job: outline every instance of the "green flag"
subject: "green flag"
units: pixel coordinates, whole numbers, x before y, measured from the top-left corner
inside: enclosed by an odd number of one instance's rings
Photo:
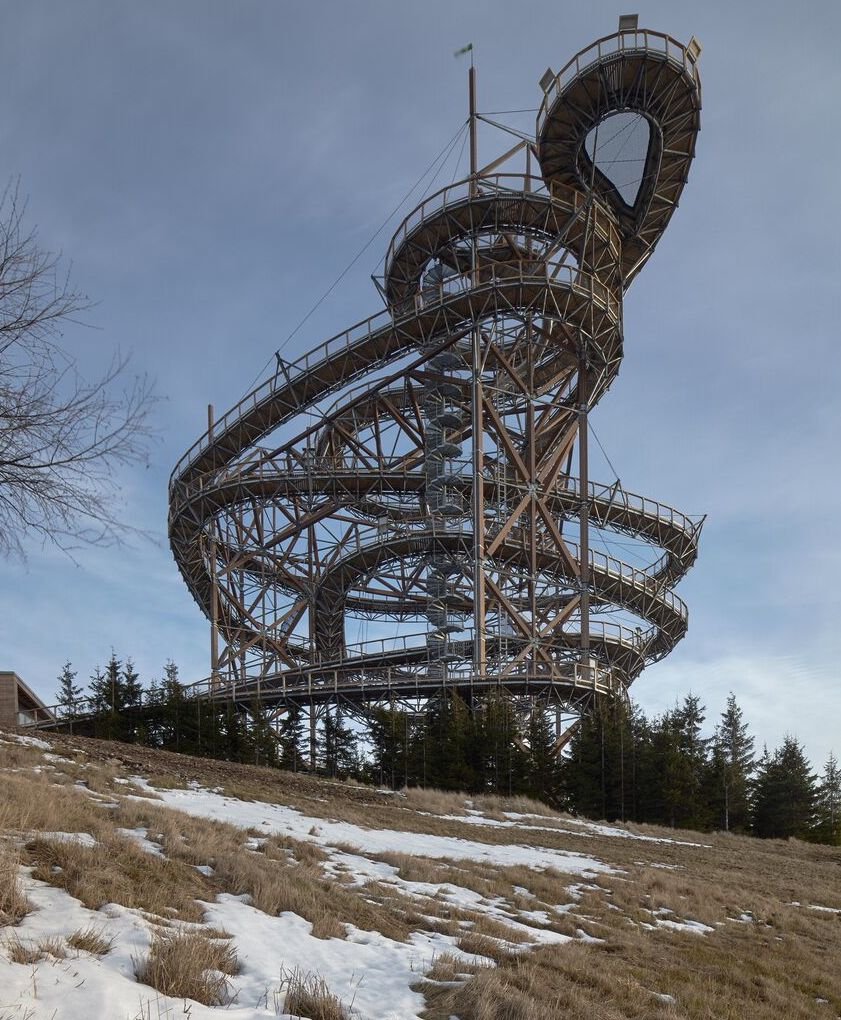
[[[459,49],[454,52],[454,57],[458,57],[472,51],[473,47],[473,43],[470,43],[465,46]]]

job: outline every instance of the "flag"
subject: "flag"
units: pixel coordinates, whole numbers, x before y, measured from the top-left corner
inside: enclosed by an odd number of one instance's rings
[[[473,49],[473,45],[474,44],[470,43],[465,46],[459,49],[454,52],[454,57],[458,57],[472,51]]]

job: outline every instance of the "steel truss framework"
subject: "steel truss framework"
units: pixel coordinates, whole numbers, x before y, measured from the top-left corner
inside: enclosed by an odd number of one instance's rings
[[[694,152],[701,102],[697,44],[682,45],[660,33],[631,29],[600,40],[574,57],[557,76],[547,76],[534,140],[524,140],[488,167],[479,168],[476,150],[475,78],[471,68],[471,174],[427,199],[404,220],[390,243],[380,288],[388,308],[287,363],[278,354],[275,372],[209,428],[177,465],[170,480],[170,540],[179,569],[212,628],[211,675],[195,693],[247,703],[255,695],[283,706],[395,702],[416,708],[443,689],[456,689],[469,699],[492,690],[581,712],[599,696],[625,692],[644,666],[665,656],[687,631],[687,608],[671,589],[695,560],[701,523],[665,505],[589,479],[588,414],[613,382],[622,358],[622,296],[651,254],[677,205]],[[636,200],[630,206],[588,153],[590,134],[616,113],[636,113],[648,124],[648,146]],[[645,541],[659,550],[644,566],[633,566],[592,548],[593,530]],[[505,158],[526,160],[525,174],[498,173]],[[374,640],[350,640],[351,628],[374,630]]]

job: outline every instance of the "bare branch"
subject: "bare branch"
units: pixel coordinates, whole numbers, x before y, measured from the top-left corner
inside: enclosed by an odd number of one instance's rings
[[[71,288],[68,274],[60,272],[60,257],[40,248],[35,233],[24,229],[25,203],[21,203],[17,186],[9,186],[0,196],[0,555],[23,555],[24,539],[33,535],[67,550],[81,544],[116,544],[124,530],[114,511],[118,492],[114,472],[122,465],[145,462],[152,434],[151,411],[157,399],[147,376],[128,376],[129,358],[116,353],[102,376],[91,382],[82,377],[73,359],[59,345],[63,325],[91,306],[87,298]]]

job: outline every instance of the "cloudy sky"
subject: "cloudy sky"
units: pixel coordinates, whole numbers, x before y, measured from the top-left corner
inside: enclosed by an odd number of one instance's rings
[[[72,259],[73,280],[96,302],[85,327],[67,329],[63,342],[92,376],[117,349],[133,352],[133,368],[157,379],[160,433],[149,468],[126,472],[120,479],[126,521],[157,536],[120,550],[82,550],[75,563],[53,549],[31,546],[26,563],[5,562],[0,587],[1,668],[15,670],[50,701],[62,663],[69,658],[84,679],[111,654],[132,656],[147,681],[172,657],[188,680],[208,673],[208,628],[177,573],[166,540],[166,482],[173,464],[202,430],[209,401],[221,412],[246,392],[278,347],[359,252],[466,118],[466,67],[452,52],[472,40],[478,69],[480,111],[535,108],[540,76],[615,27],[620,8],[604,2],[442,2],[267,0],[32,1],[2,4],[0,44],[0,180],[19,178],[42,243]],[[633,692],[648,712],[661,711],[690,690],[701,693],[712,721],[733,689],[760,743],[796,733],[817,765],[841,745],[841,544],[839,538],[841,207],[838,185],[841,9],[835,0],[683,3],[670,0],[641,8],[640,24],[701,43],[704,105],[697,157],[680,207],[653,258],[625,299],[625,360],[619,378],[592,418],[597,434],[626,487],[707,517],[699,562],[679,590],[690,606],[690,632],[669,659],[643,673]],[[398,219],[392,220],[284,350],[292,356],[382,307],[370,280]],[[490,160],[505,143],[483,135],[481,156]]]

